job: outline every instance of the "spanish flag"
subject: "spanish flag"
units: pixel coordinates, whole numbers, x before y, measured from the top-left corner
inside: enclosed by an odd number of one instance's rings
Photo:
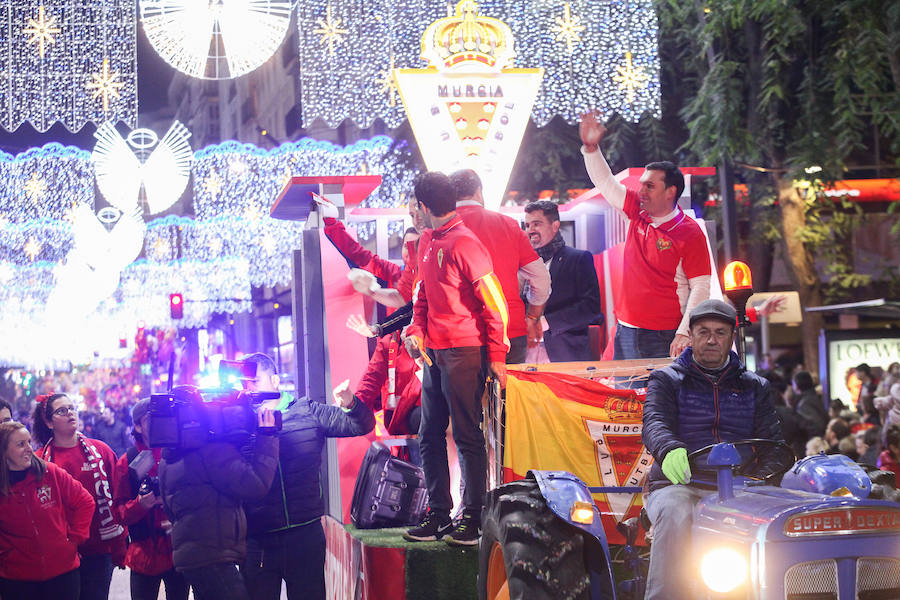
[[[632,390],[616,390],[589,379],[557,373],[516,371],[509,374],[506,391],[506,424],[504,444],[504,481],[510,481],[523,478],[529,469],[570,471],[591,487],[640,487],[652,464],[652,458],[641,442],[643,396]],[[615,523],[639,514],[642,504],[640,492],[608,492],[593,495],[603,517],[604,528],[610,543],[625,543],[615,528]]]

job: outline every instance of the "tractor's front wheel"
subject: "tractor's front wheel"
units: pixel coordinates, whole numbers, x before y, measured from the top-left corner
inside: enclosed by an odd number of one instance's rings
[[[563,521],[549,509],[535,481],[530,478],[503,485],[490,492],[483,520],[479,559],[479,600],[572,600],[589,598],[590,581],[585,562],[583,537],[576,528]]]

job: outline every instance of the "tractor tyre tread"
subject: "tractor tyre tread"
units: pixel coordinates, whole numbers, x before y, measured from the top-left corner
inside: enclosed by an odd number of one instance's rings
[[[496,541],[503,550],[510,600],[588,600],[590,589],[590,579],[585,565],[584,539],[578,530],[552,513],[541,494],[536,481],[527,479],[506,484],[490,493],[494,501],[488,503],[483,520],[483,531],[480,555],[479,598],[486,600],[486,573],[491,548]]]

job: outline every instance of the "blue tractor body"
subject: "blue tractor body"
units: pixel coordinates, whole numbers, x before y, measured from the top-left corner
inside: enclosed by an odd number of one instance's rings
[[[710,455],[709,465],[718,465],[718,491],[703,498],[694,510],[693,547],[700,569],[698,597],[755,599],[852,600],[900,598],[900,505],[895,502],[867,498],[871,485],[867,475],[860,467],[842,456],[809,457],[800,461],[784,476],[784,484],[792,487],[777,487],[731,478],[730,468],[739,462],[728,456],[730,444],[721,444]]]
[[[692,546],[697,568],[696,589],[682,592],[682,598],[764,600],[900,600],[900,503],[867,498],[871,485],[867,475],[858,465],[841,456],[810,457],[797,462],[784,477],[782,488],[732,476],[731,467],[740,464],[740,457],[732,444],[720,444],[711,451],[707,464],[717,469],[716,487],[695,506]],[[549,508],[561,519],[587,533],[603,556],[595,565],[609,564],[609,551],[599,518],[589,524],[572,519],[572,503],[590,500],[590,490],[571,473],[532,471]],[[592,598],[616,598],[609,568],[592,568]],[[598,587],[597,580],[609,578],[609,582]],[[637,580],[629,584],[633,590]]]

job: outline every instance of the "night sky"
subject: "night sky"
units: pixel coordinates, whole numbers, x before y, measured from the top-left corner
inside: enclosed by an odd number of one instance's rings
[[[164,61],[152,48],[143,31],[142,27],[138,24],[137,45],[138,92],[138,123],[143,126],[145,122],[141,115],[157,110],[165,106],[167,102],[167,89],[175,70]],[[58,142],[65,145],[71,145],[87,150],[92,150],[95,143],[94,133],[97,127],[93,124],[86,124],[79,132],[70,132],[61,123],[57,123],[43,133],[38,132],[26,122],[15,131],[10,132],[0,128],[0,150],[15,155],[23,152],[32,147],[38,147],[51,142]]]

